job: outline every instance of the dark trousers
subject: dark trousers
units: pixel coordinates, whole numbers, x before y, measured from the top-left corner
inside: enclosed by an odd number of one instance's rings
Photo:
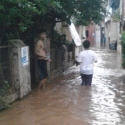
[[[38,59],[37,62],[40,73],[40,80],[42,80],[48,78],[47,65],[47,60],[42,59]]]
[[[81,74],[82,84],[82,85],[86,85],[91,86],[92,80],[93,75],[91,74],[92,75]]]

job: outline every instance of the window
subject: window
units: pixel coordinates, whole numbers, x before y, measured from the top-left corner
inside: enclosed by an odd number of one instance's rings
[[[89,36],[89,30],[86,30],[86,38],[90,37]]]

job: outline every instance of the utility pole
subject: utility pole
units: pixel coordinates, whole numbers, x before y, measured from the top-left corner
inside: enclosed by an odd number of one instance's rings
[[[124,28],[124,12],[125,14],[124,9],[124,0],[122,0],[122,24],[121,31],[125,30],[124,29],[123,26]]]

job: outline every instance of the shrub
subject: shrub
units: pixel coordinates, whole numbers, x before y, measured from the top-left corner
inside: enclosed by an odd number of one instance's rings
[[[4,81],[4,82],[0,89],[0,96],[4,95],[5,94],[10,92],[10,86],[8,82],[6,81]]]

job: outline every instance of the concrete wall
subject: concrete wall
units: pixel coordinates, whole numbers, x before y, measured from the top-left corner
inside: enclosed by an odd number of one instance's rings
[[[111,24],[109,36],[110,38],[110,43],[111,43],[118,40],[119,29],[118,22],[112,22]]]
[[[12,79],[13,83],[12,81],[14,89],[19,92],[20,87],[19,82],[19,65],[18,61],[19,63],[18,59],[19,61],[18,48],[17,47],[13,47],[12,52],[12,57],[11,55],[12,59],[12,70],[13,68],[12,73],[12,77],[11,75]]]
[[[2,99],[3,101],[0,100],[0,110],[7,107],[5,106],[10,103],[11,103],[17,99],[20,99],[27,95],[31,92],[31,85],[30,68],[29,51],[29,47],[24,45],[24,43],[20,40],[14,40],[14,47],[12,47],[11,54],[11,58],[10,58],[12,63],[11,66],[12,71],[11,73],[12,83],[12,87],[14,91],[12,92],[8,95],[3,96]]]
[[[110,32],[111,28],[111,21],[109,21],[105,23],[105,29],[106,41],[110,42],[109,41],[109,39],[107,39],[111,36],[110,35],[111,30]]]
[[[111,16],[111,15],[108,14],[106,18],[105,16],[105,27],[106,41],[108,41],[108,44],[113,43],[116,41],[117,41],[117,52],[120,53],[121,53],[121,49],[120,34],[120,30],[121,30],[120,26],[120,22],[114,22]],[[119,10],[119,13],[120,17],[124,16],[125,12],[123,15],[123,11],[125,11],[124,6],[125,8],[124,4],[125,5],[125,0],[121,0],[120,1],[120,6],[118,12]],[[111,7],[110,7],[108,2],[107,10],[111,10]],[[113,11],[108,11],[112,14]],[[124,3],[122,2],[124,1]]]
[[[105,25],[105,29],[106,41],[108,41],[108,44],[113,43],[116,41],[118,42],[119,40],[119,33],[120,31],[119,22],[113,22],[111,18],[111,21],[106,22]]]
[[[62,23],[60,22],[56,23],[56,26],[54,28],[57,32],[58,30],[58,33],[62,34],[66,34],[66,38],[67,40],[72,42],[72,38],[68,27],[62,27]]]
[[[121,36],[120,35],[123,29],[122,25],[120,26],[120,23],[119,23],[119,36],[118,35],[119,39],[117,44],[117,52],[120,54],[122,53],[122,46],[121,46],[121,40],[120,39]],[[124,18],[125,17],[125,0],[120,0],[120,7],[119,7],[120,17],[123,17],[121,18],[122,21],[122,18]],[[124,12],[124,14],[123,13]],[[124,3],[123,2],[124,2]],[[124,16],[123,15],[124,15]]]
[[[19,44],[20,45],[16,44],[18,45],[15,47],[13,47],[12,52],[11,58],[12,60],[12,80],[13,86],[17,93],[18,93],[17,98],[22,98],[31,92],[31,84],[30,69],[29,51],[29,47],[27,46],[23,46]],[[18,40],[16,41],[18,44]]]
[[[96,44],[100,44],[101,36],[101,31],[100,26],[96,25],[95,25],[95,42]]]
[[[19,98],[22,98],[31,92],[31,82],[30,71],[30,67],[29,52],[29,47],[28,46],[24,46],[20,48],[18,48],[19,60],[19,79],[20,83],[19,81],[20,87],[20,94]],[[24,64],[22,61],[22,52],[24,48],[27,49],[27,57],[25,57],[29,59],[28,60],[27,64]]]

